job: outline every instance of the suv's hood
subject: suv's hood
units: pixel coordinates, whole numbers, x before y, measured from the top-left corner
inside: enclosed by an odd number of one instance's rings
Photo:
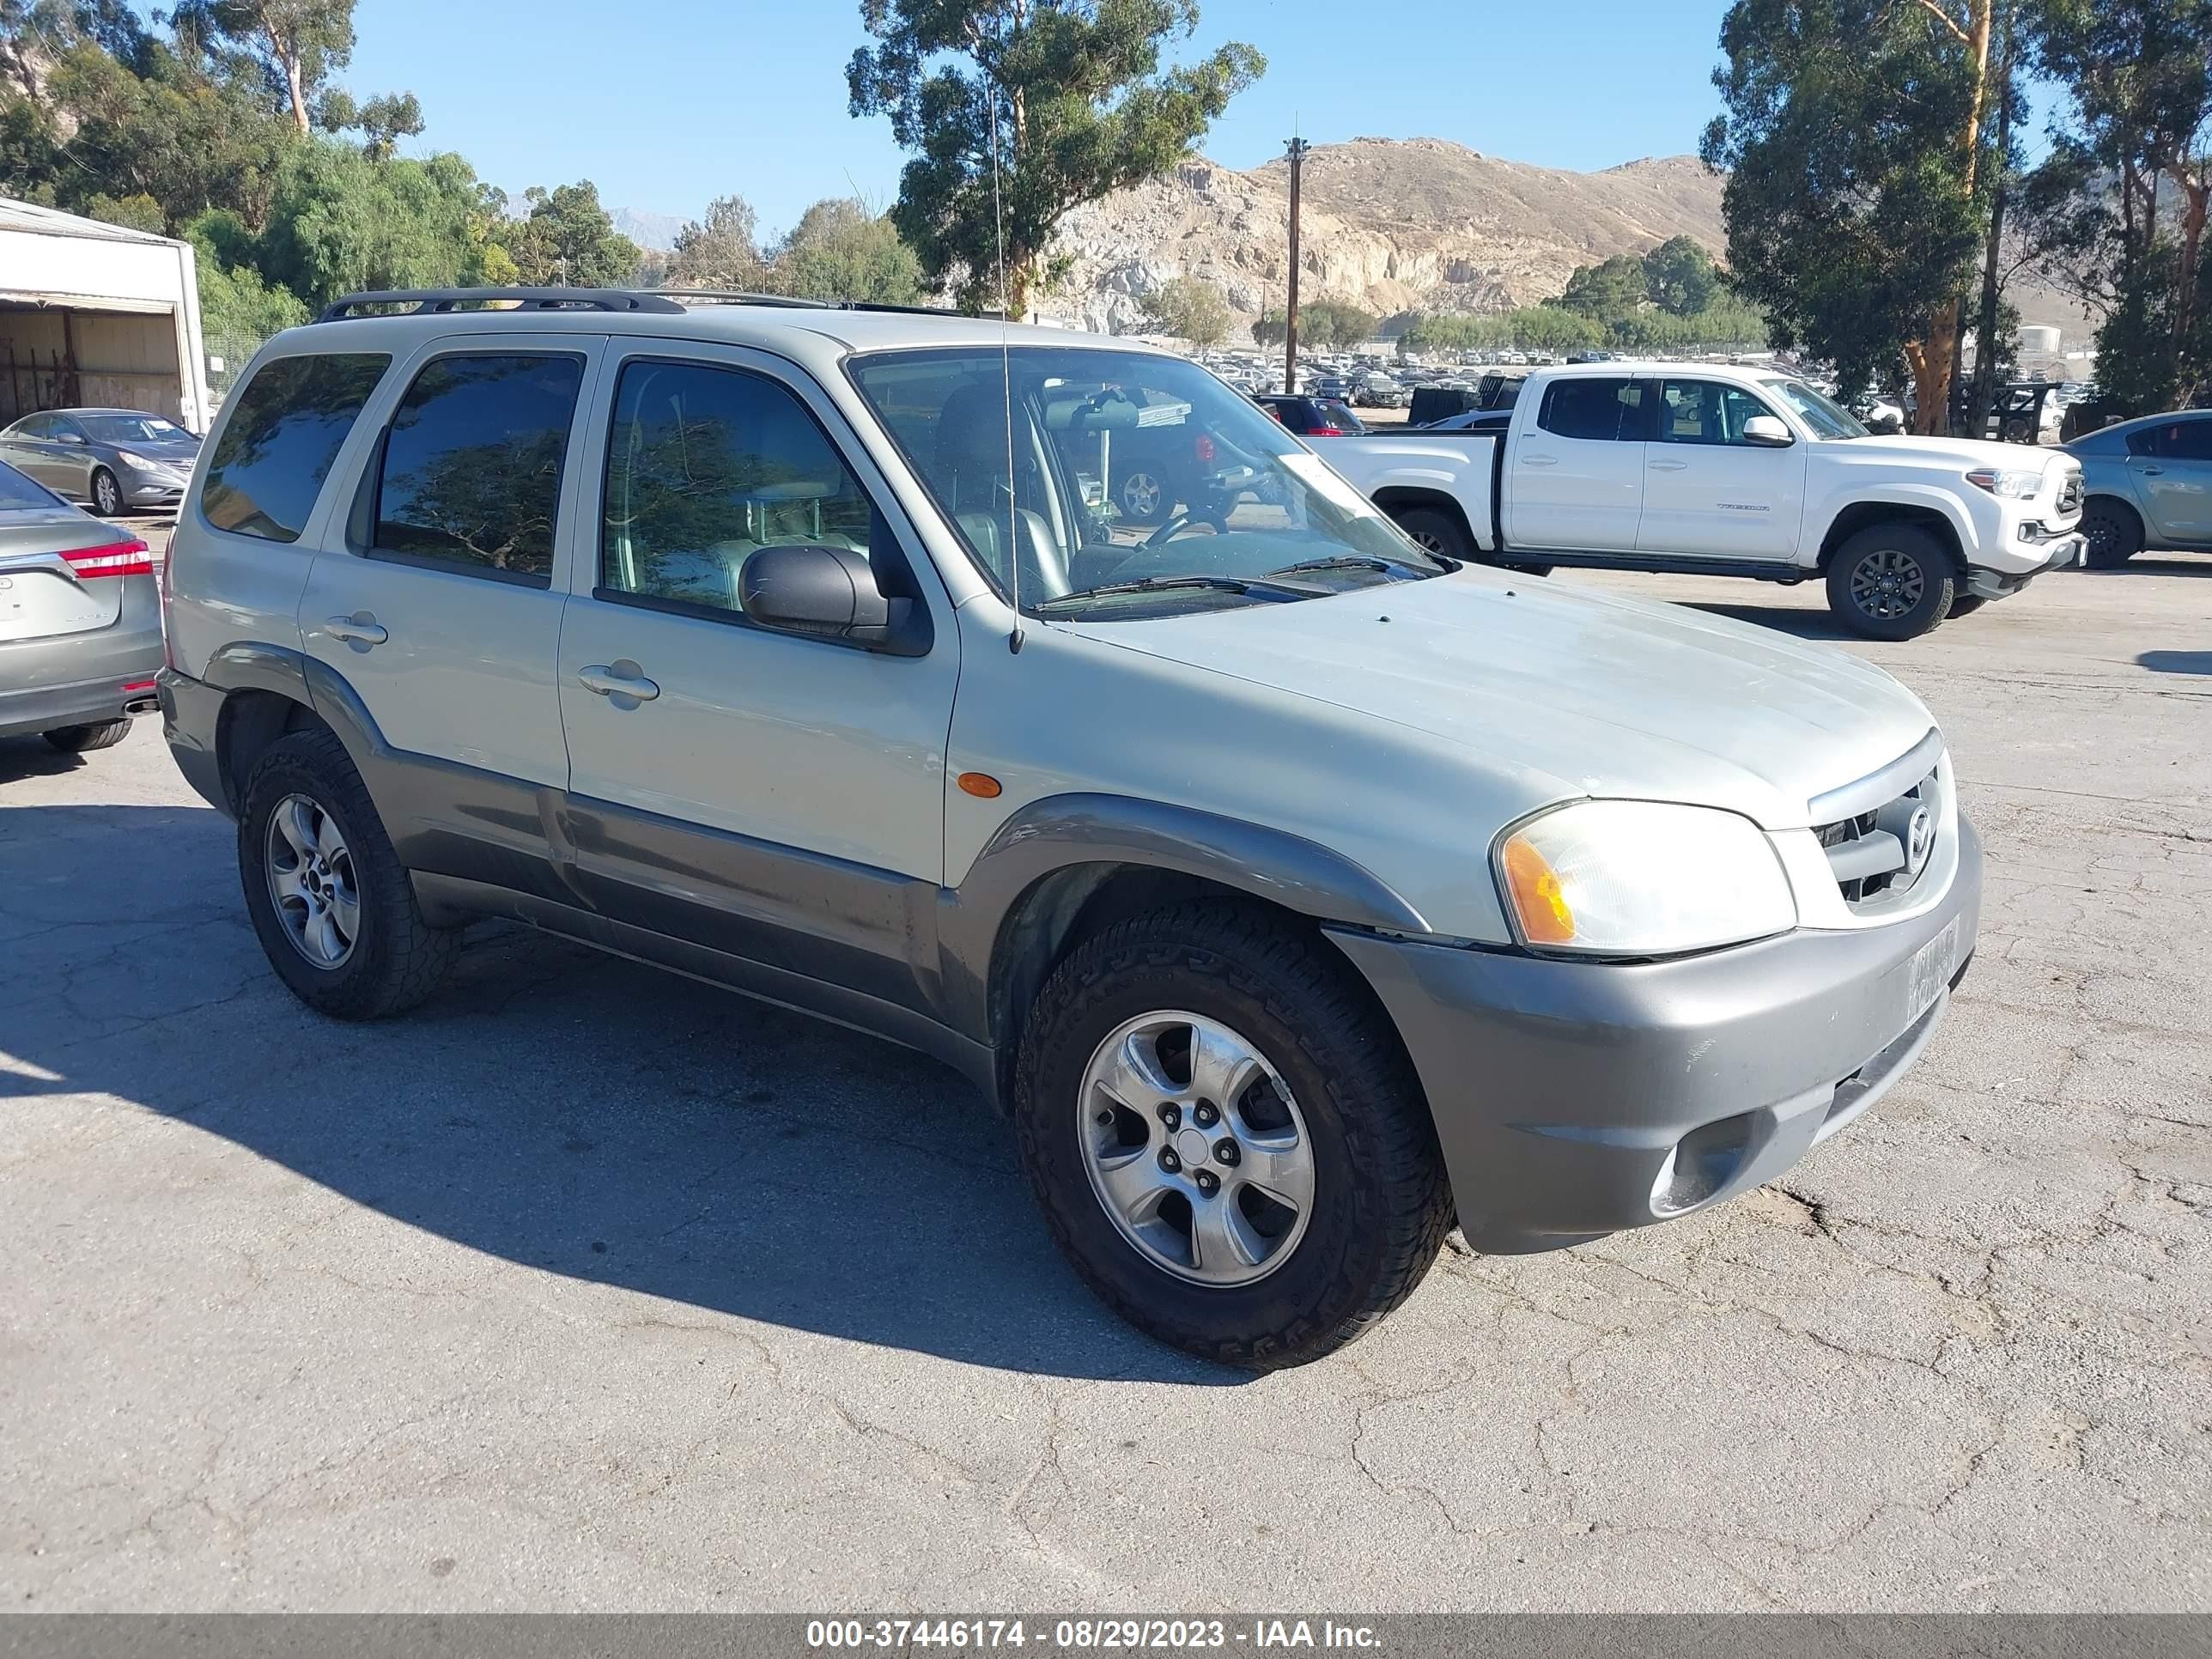
[[[1554,797],[1573,794],[1688,801],[1729,807],[1774,830],[1807,824],[1810,798],[1873,773],[1921,741],[1934,722],[1918,699],[1882,672],[1845,653],[1693,611],[1472,568],[1452,576],[1378,587],[1319,600],[1255,605],[1163,620],[1076,625],[1091,638],[1352,709],[1457,742],[1494,763],[1556,779]]]

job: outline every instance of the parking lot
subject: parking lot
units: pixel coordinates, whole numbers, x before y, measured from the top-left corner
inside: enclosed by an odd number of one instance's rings
[[[1990,860],[1979,956],[1929,1054],[1876,1110],[1771,1188],[1686,1221],[1543,1257],[1445,1256],[1415,1297],[1368,1340],[1305,1370],[1255,1379],[1154,1347],[1092,1300],[1056,1255],[1002,1127],[954,1074],[904,1051],[505,926],[481,928],[444,994],[398,1023],[349,1027],[310,1016],[273,979],[241,910],[229,827],[179,780],[150,720],[114,750],[65,759],[34,740],[0,745],[0,1596],[17,1609],[878,1608],[2212,1609],[2212,559],[2146,556],[2121,574],[2063,574],[1913,643],[1856,649],[1900,675],[1942,721]],[[1832,638],[1821,592],[1692,579],[1563,575]]]

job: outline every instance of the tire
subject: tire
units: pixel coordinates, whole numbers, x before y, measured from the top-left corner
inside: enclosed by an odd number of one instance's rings
[[[433,928],[424,921],[406,869],[397,856],[358,773],[337,738],[327,731],[306,731],[283,737],[262,756],[246,779],[238,829],[238,856],[247,910],[274,970],[297,997],[319,1012],[345,1019],[374,1019],[398,1012],[422,1001],[438,986],[457,950],[459,930]],[[338,852],[328,860],[329,873],[316,878],[325,892],[350,894],[353,929],[342,957],[330,962],[294,933],[301,907],[287,902],[283,916],[272,883],[272,842],[283,842],[283,830],[271,823],[279,808],[301,802],[335,829]],[[323,906],[337,919],[348,913],[341,902]]]
[[[118,483],[113,472],[105,466],[96,466],[92,472],[89,483],[91,501],[96,515],[105,518],[112,518],[121,514],[125,503]]]
[[[2082,563],[2088,568],[2113,569],[2123,566],[2145,546],[2145,535],[2141,518],[2124,503],[2107,497],[2094,497],[2086,504],[2079,526],[2087,544]]]
[[[1474,562],[1482,558],[1463,526],[1454,515],[1441,509],[1428,507],[1407,507],[1391,511],[1389,516],[1408,537],[1425,550],[1463,562]]]
[[[1211,1360],[1266,1370],[1309,1362],[1362,1336],[1413,1291],[1432,1264],[1452,1219],[1452,1203],[1427,1104],[1389,1022],[1324,946],[1254,907],[1207,902],[1124,921],[1079,946],[1050,977],[1030,1013],[1020,1045],[1013,1109],[1022,1158],[1055,1238],[1085,1281],[1117,1313],[1158,1340]],[[1120,1036],[1165,1029],[1155,1054],[1171,1086],[1174,1032],[1182,1031],[1186,1091],[1194,1019],[1242,1046],[1260,1067],[1210,1127],[1194,1096],[1179,1130],[1149,1098],[1115,1107],[1093,1085],[1093,1068],[1121,1048]],[[1264,1260],[1220,1255],[1237,1283],[1203,1283],[1204,1261],[1168,1263],[1177,1237],[1188,1243],[1208,1205],[1218,1229],[1235,1215]],[[1169,1194],[1148,1226],[1170,1249],[1139,1242],[1109,1213],[1101,1139],[1135,1180]],[[1309,1182],[1295,1218],[1257,1195],[1256,1170],[1291,1169],[1302,1155]],[[1158,1174],[1161,1152],[1196,1127],[1202,1169]],[[1255,1149],[1224,1162],[1220,1139],[1238,1139]],[[1264,1211],[1274,1231],[1257,1231]]]
[[[1894,641],[1913,639],[1935,629],[1948,616],[1957,594],[1956,568],[1949,551],[1929,532],[1907,521],[1874,525],[1848,538],[1831,559],[1826,579],[1831,610],[1844,625],[1865,638]]]
[[[1969,615],[1983,607],[1988,602],[1984,597],[1961,592],[1954,598],[1947,614],[1948,619],[1955,619]]]
[[[1135,465],[1124,472],[1115,485],[1114,499],[1124,522],[1134,526],[1149,526],[1163,522],[1169,517],[1176,498],[1171,483],[1156,468]]]
[[[134,721],[127,716],[114,720],[67,726],[46,731],[42,734],[47,744],[60,753],[80,754],[111,748],[120,743],[131,732]]]

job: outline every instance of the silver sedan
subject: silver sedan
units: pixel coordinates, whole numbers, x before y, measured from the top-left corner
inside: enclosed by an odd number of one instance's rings
[[[50,410],[22,417],[0,433],[0,459],[69,499],[88,502],[102,516],[112,517],[128,510],[173,507],[181,500],[201,440],[166,418],[143,411],[114,409]]]
[[[108,747],[126,735],[133,715],[155,707],[155,678],[164,660],[155,559],[143,539],[90,516],[4,464],[0,464],[0,738],[40,732],[54,749],[71,753]]]

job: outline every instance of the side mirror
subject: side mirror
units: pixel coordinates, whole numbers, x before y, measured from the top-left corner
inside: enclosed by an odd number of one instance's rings
[[[1758,415],[1747,419],[1742,428],[1742,440],[1750,446],[1770,447],[1788,447],[1794,441],[1790,430],[1778,417],[1770,415]]]
[[[63,444],[79,447],[86,446],[88,441],[83,435],[74,432],[63,432],[56,434],[56,441]]]
[[[746,617],[763,627],[901,655],[926,654],[931,638],[926,612],[916,599],[887,598],[879,591],[874,569],[866,556],[848,549],[812,544],[779,544],[763,548],[745,560],[740,578],[740,602]]]

